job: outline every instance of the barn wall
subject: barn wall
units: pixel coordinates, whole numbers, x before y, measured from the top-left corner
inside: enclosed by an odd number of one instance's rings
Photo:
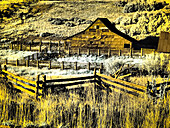
[[[105,48],[118,49],[122,49],[124,48],[124,44],[129,44],[130,49],[132,47],[132,43],[129,41],[120,36],[115,33],[114,33],[107,28],[100,20],[97,20],[96,22],[85,31],[75,36],[68,40],[66,41],[71,43],[71,47],[78,47],[95,48]]]
[[[166,32],[161,32],[158,45],[157,51],[160,52],[170,52],[170,33]]]

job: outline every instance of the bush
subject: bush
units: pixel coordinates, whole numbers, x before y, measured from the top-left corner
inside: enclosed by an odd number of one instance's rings
[[[148,54],[145,59],[144,59],[142,64],[142,68],[146,70],[150,73],[161,74],[159,75],[163,74],[167,74],[168,72],[168,62],[169,64],[168,56],[170,56],[162,53],[160,54],[156,54],[154,57],[154,54]]]
[[[151,3],[145,2],[147,1],[143,2],[139,1],[141,2],[135,2],[129,3],[124,6],[123,12],[125,13],[129,13],[139,11],[145,11],[158,10],[164,8],[164,6],[167,4],[165,3],[160,3],[162,2],[157,3],[155,2]]]
[[[113,57],[108,59],[107,59],[104,64],[105,70],[106,68],[106,73],[109,74],[114,74],[124,63],[123,64],[123,59],[115,59],[115,57]]]

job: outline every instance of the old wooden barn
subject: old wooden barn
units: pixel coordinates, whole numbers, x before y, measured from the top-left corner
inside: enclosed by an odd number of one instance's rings
[[[168,32],[161,32],[159,39],[157,51],[159,52],[163,52],[168,53],[170,52],[170,33]]]
[[[67,38],[65,42],[65,48],[67,49],[68,47],[72,49],[82,48],[93,49],[105,49],[118,50],[122,50],[125,48],[132,48],[132,43],[137,42],[136,40],[127,35],[126,35],[118,30],[117,28],[116,30],[115,24],[113,24],[106,18],[97,18],[88,28],[83,31],[72,36]]]

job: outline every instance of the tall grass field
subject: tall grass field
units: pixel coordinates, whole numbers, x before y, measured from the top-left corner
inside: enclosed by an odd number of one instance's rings
[[[39,100],[32,99],[32,98],[25,94],[17,93],[6,88],[5,84],[1,82],[0,89],[0,125],[7,125],[13,127],[34,128],[42,128],[46,127],[63,128],[118,128],[122,127],[129,128],[145,128],[149,127],[154,128],[158,127],[163,128],[163,127],[168,128],[170,127],[170,113],[169,109],[170,105],[169,99],[170,97],[168,93],[167,98],[163,99],[158,99],[156,103],[155,103],[146,96],[144,98],[136,97],[130,97],[125,94],[121,94],[118,92],[103,90],[96,89],[94,84],[89,84],[89,86],[80,91],[81,90],[75,90],[64,92],[57,94],[53,95],[49,95]]]

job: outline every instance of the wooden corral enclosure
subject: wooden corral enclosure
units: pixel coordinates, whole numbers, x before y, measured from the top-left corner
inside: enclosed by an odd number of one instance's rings
[[[65,47],[65,49],[69,48],[74,49],[82,48],[99,49],[105,49],[118,50],[122,50],[125,48],[132,48],[132,43],[138,42],[136,40],[121,32],[117,29],[116,30],[115,24],[113,24],[106,18],[97,18],[88,28],[81,32],[70,37],[66,38]]]
[[[170,53],[170,33],[168,32],[161,32],[158,45],[157,51],[160,52]]]
[[[11,46],[10,46],[12,50],[15,49],[15,50],[28,51],[37,51],[41,52],[45,50],[47,50],[51,51],[51,48],[54,47],[58,50],[59,47],[60,49],[63,48],[64,44],[64,39],[59,37],[41,37],[31,36],[25,39],[16,39],[15,41],[11,42]]]
[[[62,90],[64,91],[77,88],[83,88],[82,84],[87,83],[95,83],[96,87],[97,88],[123,93],[125,93],[132,97],[136,97],[141,96],[139,97],[144,97],[146,89],[146,87],[144,86],[138,85],[128,82],[108,76],[96,72],[96,70],[95,69],[93,75],[84,76],[78,77],[68,78],[50,79],[50,80],[46,78],[46,74],[42,76],[42,80],[40,80],[40,75],[37,75],[36,81],[31,81],[11,73],[8,71],[6,65],[4,65],[4,69],[3,70],[0,65],[0,69],[0,78],[3,78],[4,82],[9,83],[10,83],[11,89],[16,89],[26,93],[38,99],[48,94],[48,92],[53,93],[54,93],[55,90],[61,91]]]

